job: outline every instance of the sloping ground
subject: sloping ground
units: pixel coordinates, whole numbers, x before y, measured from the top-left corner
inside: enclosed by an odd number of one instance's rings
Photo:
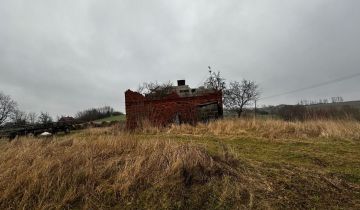
[[[121,122],[126,121],[126,115],[115,115],[117,116],[113,116],[97,120],[95,122],[101,123],[102,122],[111,122],[116,121]]]
[[[225,120],[195,127],[184,125],[161,129],[149,127],[132,134],[123,132],[116,128],[91,129],[67,136],[48,139],[35,139],[29,138],[19,139],[9,143],[4,142],[0,143],[0,209],[162,209],[262,209],[266,208],[285,209],[360,209],[360,173],[355,166],[360,166],[359,141],[359,124],[351,122],[347,125],[339,122],[313,122],[309,124],[296,123],[290,124],[280,121],[255,121]]]

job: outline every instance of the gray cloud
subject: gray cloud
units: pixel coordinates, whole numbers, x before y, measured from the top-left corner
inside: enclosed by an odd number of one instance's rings
[[[146,81],[164,81],[185,78],[192,87],[200,84],[206,74],[208,65],[222,72],[228,80],[252,79],[259,82],[264,96],[276,94],[349,75],[359,72],[360,56],[360,45],[358,39],[360,35],[360,14],[356,11],[360,4],[357,0],[338,1],[334,0],[292,1],[275,0],[271,1],[238,0],[228,1],[114,1],[82,0],[76,1],[64,0],[50,1],[0,0],[0,90],[12,95],[25,111],[49,111],[52,115],[73,114],[79,110],[93,106],[110,105],[120,110],[124,110],[124,91],[129,88],[136,89],[139,83]],[[321,97],[342,96],[347,100],[360,99],[359,88],[359,77],[350,80],[289,95],[263,100],[261,104],[295,103],[301,99],[313,99]]]

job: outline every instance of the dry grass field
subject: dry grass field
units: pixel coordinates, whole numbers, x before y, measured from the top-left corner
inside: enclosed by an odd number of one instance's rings
[[[142,129],[129,133],[118,127],[89,129],[64,136],[59,136],[45,139],[31,138],[20,138],[10,142],[0,139],[0,209],[360,209],[360,123],[348,121],[331,121],[287,122],[279,120],[250,120],[226,119],[196,126],[184,125],[161,128],[155,128],[144,124]]]

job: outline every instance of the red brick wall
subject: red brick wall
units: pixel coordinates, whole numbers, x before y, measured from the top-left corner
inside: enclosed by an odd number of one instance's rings
[[[138,124],[141,120],[146,119],[155,125],[165,125],[172,122],[177,114],[178,114],[181,122],[188,123],[195,123],[198,121],[197,116],[197,105],[210,102],[217,101],[222,110],[222,93],[220,92],[210,93],[205,95],[192,97],[179,97],[176,93],[172,93],[172,94],[162,99],[158,99],[154,100],[145,98],[144,96],[136,92],[129,90],[125,92],[126,113],[127,123],[127,128],[132,129],[136,128]]]

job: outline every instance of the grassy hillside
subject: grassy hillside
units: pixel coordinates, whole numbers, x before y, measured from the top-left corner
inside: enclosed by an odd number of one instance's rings
[[[113,116],[97,120],[94,122],[108,122],[119,121],[121,122],[126,120],[126,115],[116,115],[118,116]]]
[[[308,107],[319,108],[336,108],[344,106],[348,106],[360,109],[360,101],[345,101],[347,102],[330,103],[324,104],[320,104],[308,105]]]
[[[320,121],[291,123],[277,120],[235,120],[227,119],[205,125],[201,124],[195,127],[186,125],[174,126],[162,129],[146,126],[132,133],[128,133],[117,127],[109,128],[90,129],[66,136],[47,139],[22,138],[9,143],[2,140],[0,147],[0,209],[68,209],[212,209],[262,209],[266,208],[295,209],[360,209],[360,122]]]

